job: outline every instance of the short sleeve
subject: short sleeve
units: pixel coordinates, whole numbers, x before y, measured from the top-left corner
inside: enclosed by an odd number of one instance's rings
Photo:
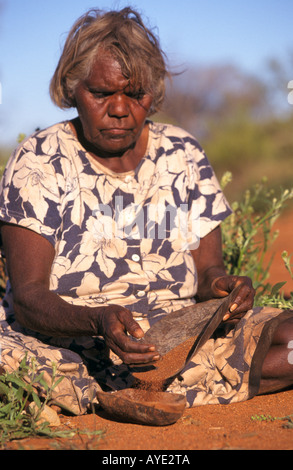
[[[198,238],[203,238],[215,228],[233,212],[223,192],[213,169],[205,153],[198,143],[194,138],[189,136],[185,138],[186,153],[189,177],[189,205],[192,210],[193,217],[197,219],[197,231]]]
[[[50,243],[55,244],[57,235],[61,225],[61,218],[59,213],[60,201],[60,190],[56,170],[54,163],[55,159],[50,155],[46,155],[42,150],[42,139],[35,135],[28,139],[16,149],[10,158],[4,172],[0,186],[0,221],[20,225],[36,232],[48,239]]]

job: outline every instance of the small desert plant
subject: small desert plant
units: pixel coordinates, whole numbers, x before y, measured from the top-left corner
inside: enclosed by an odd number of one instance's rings
[[[43,373],[39,373],[36,360],[33,357],[29,363],[25,357],[21,362],[18,369],[12,372],[2,372],[0,376],[0,448],[8,441],[14,439],[20,439],[35,436],[62,437],[64,435],[70,437],[73,433],[54,431],[49,427],[49,423],[39,419],[45,406],[51,399],[52,392],[64,377],[56,378],[56,368],[53,364],[52,383],[50,387],[43,379]],[[41,387],[45,390],[46,397],[41,401],[36,391]],[[28,405],[32,402],[36,403],[33,413]]]
[[[284,428],[289,429],[293,429],[293,414],[282,417],[274,417],[270,415],[260,414],[262,415],[255,415],[251,416],[251,420],[253,421],[264,422],[272,422],[278,420],[285,421],[282,426]]]
[[[238,275],[245,275],[250,277],[256,290],[256,297],[255,301],[257,305],[270,305],[281,308],[293,308],[293,298],[285,299],[281,289],[286,282],[279,282],[273,286],[267,281],[269,276],[269,270],[273,257],[265,265],[265,256],[278,235],[278,231],[274,229],[274,224],[284,209],[288,201],[293,198],[293,189],[281,190],[278,197],[273,189],[268,189],[266,177],[261,182],[246,191],[242,199],[232,203],[233,214],[224,221],[222,225],[225,266],[229,274]],[[291,256],[284,250],[282,257],[287,269],[292,277]],[[231,173],[225,173],[221,181],[222,189],[231,181],[232,177]]]

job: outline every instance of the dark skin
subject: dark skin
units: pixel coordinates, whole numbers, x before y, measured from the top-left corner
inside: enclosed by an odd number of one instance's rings
[[[124,363],[146,363],[160,358],[154,346],[132,341],[130,335],[138,339],[143,337],[144,333],[129,311],[117,305],[102,307],[90,307],[70,305],[49,289],[50,272],[55,255],[54,247],[42,236],[25,228],[4,223],[1,228],[2,239],[7,261],[8,272],[13,292],[15,315],[20,324],[30,329],[47,335],[63,337],[102,335],[109,348],[121,358]],[[72,128],[80,142],[100,163],[116,172],[122,172],[134,169],[143,157],[146,149],[148,138],[148,127],[146,121],[152,102],[152,97],[134,89],[128,79],[123,76],[119,64],[110,55],[103,55],[95,62],[91,74],[86,81],[80,83],[75,92],[75,99],[79,117],[72,124]],[[251,281],[248,277],[228,276],[225,271],[222,253],[221,231],[218,227],[202,239],[198,248],[192,252],[198,273],[199,283],[197,296],[202,301],[217,297],[226,297],[236,286],[241,286],[238,296],[225,316],[223,321],[236,322],[253,306],[254,291]],[[279,327],[273,339],[273,343],[264,362],[261,391],[278,390],[293,383],[293,366],[288,363],[288,342],[293,339],[293,321],[288,321]]]

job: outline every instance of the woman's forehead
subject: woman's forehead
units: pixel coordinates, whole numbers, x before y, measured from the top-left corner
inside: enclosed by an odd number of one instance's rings
[[[101,83],[105,84],[112,83],[119,84],[125,87],[125,84],[128,84],[129,80],[123,76],[120,64],[114,57],[108,54],[103,53],[97,55],[93,62],[90,73],[88,77],[87,81]]]
[[[95,88],[99,88],[104,90],[115,91],[113,90],[120,91],[126,90],[127,91],[136,90],[141,88],[140,84],[134,83],[136,80],[132,80],[124,75],[120,64],[118,60],[112,55],[108,53],[102,53],[97,55],[93,62],[90,74],[84,82],[88,87]]]

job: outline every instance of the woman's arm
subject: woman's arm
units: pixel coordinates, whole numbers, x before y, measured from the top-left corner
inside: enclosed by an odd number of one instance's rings
[[[127,336],[127,332],[135,338],[143,337],[143,332],[128,310],[116,305],[104,307],[98,307],[76,306],[69,304],[56,294],[49,290],[50,274],[55,252],[53,246],[42,236],[25,228],[4,223],[1,228],[2,240],[6,258],[8,274],[12,288],[15,316],[20,324],[32,330],[51,336],[90,336],[103,335],[108,346],[126,363],[141,362],[148,362],[154,359],[155,351],[153,346],[141,344],[133,341]]]
[[[198,297],[201,302],[216,297],[226,297],[236,287],[240,285],[242,286],[239,291],[234,303],[230,308],[230,312],[233,313],[233,317],[245,312],[253,306],[255,291],[252,285],[251,279],[245,276],[235,276],[227,275],[225,268],[223,259],[221,229],[218,227],[201,239],[198,249],[192,251],[192,253],[198,273]],[[225,319],[232,317],[232,315],[228,315]]]
[[[49,290],[50,273],[55,254],[53,246],[43,237],[28,229],[11,225],[4,225],[1,230],[3,245],[6,258],[8,275],[12,288],[16,320],[23,326],[41,333],[54,336],[98,335],[98,316],[96,311],[88,307],[74,307]]]

